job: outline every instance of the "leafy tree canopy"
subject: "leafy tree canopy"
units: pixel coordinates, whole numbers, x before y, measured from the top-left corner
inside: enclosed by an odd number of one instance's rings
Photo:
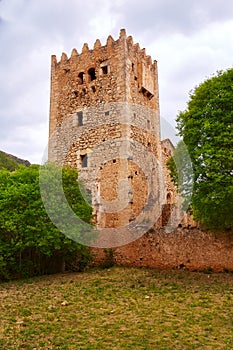
[[[8,276],[17,272],[21,274],[25,271],[30,274],[35,274],[35,271],[44,273],[46,271],[40,271],[41,260],[36,259],[33,263],[38,265],[28,267],[33,261],[33,256],[42,256],[49,257],[54,256],[57,251],[65,260],[70,257],[72,252],[80,251],[83,257],[87,252],[86,248],[70,239],[60,232],[57,228],[51,221],[46,211],[42,201],[40,192],[39,175],[40,167],[36,165],[31,165],[30,167],[20,166],[13,172],[5,170],[0,170],[0,276]],[[92,217],[92,207],[83,199],[78,181],[78,174],[76,170],[67,167],[62,170],[62,176],[64,192],[68,202],[75,213],[85,222],[90,222]],[[53,164],[47,166],[47,182],[52,186],[57,173],[61,170]],[[57,202],[57,211],[62,210],[59,205],[59,197],[53,199]]]
[[[178,114],[177,121],[177,126],[179,133],[187,147],[192,163],[193,168],[194,184],[192,198],[192,206],[194,213],[194,218],[204,224],[206,228],[218,230],[233,228],[233,121],[233,68],[223,72],[219,72],[213,77],[208,79],[195,88],[190,94],[190,98],[186,110]]]

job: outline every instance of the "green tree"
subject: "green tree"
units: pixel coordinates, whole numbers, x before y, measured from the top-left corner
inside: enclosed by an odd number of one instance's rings
[[[188,150],[184,142],[181,139],[178,143],[174,151],[174,155],[168,160],[167,165],[168,169],[170,170],[170,174],[173,182],[176,186],[180,195],[183,199],[182,208],[186,212],[190,207],[191,202],[193,187],[193,183],[194,179],[192,163]]]
[[[59,266],[49,269],[50,264],[64,265],[65,262],[71,263],[71,259],[75,256],[79,255],[80,270],[90,257],[89,250],[84,246],[75,242],[60,232],[56,226],[52,223],[46,211],[41,198],[39,178],[40,167],[36,165],[32,165],[29,167],[21,166],[13,172],[5,170],[0,170],[0,277],[10,277],[14,275],[31,275],[44,273],[53,270],[56,272],[60,270]],[[62,169],[62,177],[64,192],[69,203],[74,212],[85,222],[90,222],[92,217],[92,207],[83,199],[78,182],[78,174],[76,170],[67,167]],[[47,176],[47,182],[51,183],[61,169],[52,164],[45,167]],[[59,205],[59,198],[54,198],[57,204],[57,210],[62,210]]]
[[[216,75],[208,79],[195,88],[190,94],[190,98],[186,110],[178,114],[177,121],[177,126],[179,133],[187,147],[192,162],[194,178],[194,184],[192,198],[192,207],[194,214],[194,218],[204,224],[205,227],[216,230],[229,229],[233,229],[233,125],[233,68],[224,72],[220,72]]]

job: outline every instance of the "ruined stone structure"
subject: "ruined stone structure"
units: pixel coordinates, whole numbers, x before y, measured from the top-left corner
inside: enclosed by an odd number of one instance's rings
[[[202,231],[185,215],[182,222],[183,226],[170,231],[165,228],[173,224],[177,227],[182,218],[176,204],[179,199],[170,178],[166,164],[173,151],[173,146],[169,139],[160,141],[160,127],[157,62],[152,60],[139,45],[133,43],[132,37],[127,37],[125,30],[121,30],[119,39],[115,41],[109,36],[104,46],[97,39],[92,50],[85,43],[80,54],[74,49],[69,59],[63,52],[60,62],[57,62],[56,56],[52,56],[51,81],[49,160],[62,164],[69,164],[79,170],[80,176],[84,181],[92,196],[92,203],[98,228],[103,229],[106,234],[103,240],[92,246],[96,255],[96,263],[101,264],[106,258],[105,250],[100,247],[114,247],[114,259],[116,263],[124,265],[163,268],[185,268],[196,270],[211,268],[217,271],[233,270],[232,250],[233,246],[230,235],[224,234],[216,236]]]
[[[176,194],[166,168],[166,162],[172,151],[173,146],[169,140],[160,141],[160,126],[158,84],[157,62],[152,60],[150,56],[146,55],[145,49],[140,49],[139,44],[134,44],[131,36],[127,37],[124,28],[120,33],[120,37],[115,42],[110,35],[103,47],[98,39],[91,51],[85,43],[80,54],[74,49],[69,59],[64,52],[59,63],[56,57],[52,55],[51,80],[50,128],[49,159],[61,164],[69,164],[80,171],[80,177],[85,183],[92,195],[92,203],[98,228],[125,227],[129,225],[133,227],[143,226],[147,228],[156,225],[167,225],[169,219],[172,206],[176,199]]]

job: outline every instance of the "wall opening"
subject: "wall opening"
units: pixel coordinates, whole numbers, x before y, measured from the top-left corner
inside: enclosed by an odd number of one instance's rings
[[[85,155],[80,155],[81,164],[82,168],[86,168],[87,166],[87,154],[83,154]]]
[[[78,82],[79,84],[83,84],[84,82],[84,72],[80,72],[78,75]]]
[[[83,124],[83,113],[84,112],[81,111],[77,112],[78,122],[78,126],[82,126]]]
[[[76,90],[74,90],[73,93],[75,97],[78,97],[78,91]]]
[[[108,65],[105,65],[101,67],[102,71],[103,76],[104,75],[107,75],[108,73]]]
[[[151,99],[155,96],[154,95],[148,91],[148,90],[143,87],[142,87],[140,91],[144,96],[150,100]]]
[[[89,82],[90,82],[96,79],[96,77],[95,68],[90,68],[88,71],[88,78]]]

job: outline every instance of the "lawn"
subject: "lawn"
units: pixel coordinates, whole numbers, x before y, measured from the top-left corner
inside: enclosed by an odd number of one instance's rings
[[[0,349],[82,349],[121,350],[134,349],[152,350],[173,349],[233,349],[233,273],[217,274],[170,270],[166,271],[117,267],[109,269],[93,269],[84,273],[60,274],[21,281],[8,282],[0,284]]]

